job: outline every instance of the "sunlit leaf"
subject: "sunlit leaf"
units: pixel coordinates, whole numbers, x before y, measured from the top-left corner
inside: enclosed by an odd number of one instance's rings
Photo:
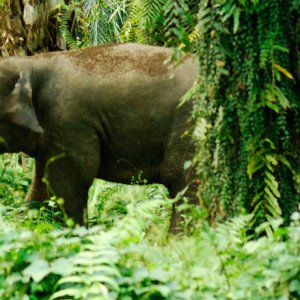
[[[276,68],[286,76],[290,79],[294,80],[292,79],[294,79],[291,73],[289,72],[285,69],[279,65],[275,63],[274,62],[274,67]]]
[[[233,33],[237,33],[239,27],[240,17],[240,10],[238,7],[236,10],[235,8],[234,15],[234,22]]]
[[[68,276],[71,272],[71,265],[72,267],[71,261],[70,259],[64,258],[60,257],[62,258],[59,258],[53,262],[51,264],[51,272],[54,273],[66,276],[67,274]]]
[[[289,101],[279,88],[280,87],[275,86],[276,94],[276,95],[278,99],[278,101],[283,108],[286,109],[290,107]]]
[[[46,260],[42,259],[39,259],[34,261],[22,272],[26,275],[30,276],[35,282],[39,282],[51,272],[51,267],[50,269],[49,264]]]

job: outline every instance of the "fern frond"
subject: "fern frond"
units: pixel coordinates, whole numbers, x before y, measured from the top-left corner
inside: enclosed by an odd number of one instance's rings
[[[156,0],[152,1],[148,0],[135,0],[130,2],[129,9],[129,15],[126,21],[123,26],[121,36],[123,41],[133,41],[141,43],[150,44],[157,44],[163,41],[162,35],[160,33],[163,29],[163,24],[164,20],[163,13],[163,7],[166,0]]]
[[[253,215],[240,215],[224,222],[224,223],[218,225],[216,229],[216,232],[223,235],[227,237],[229,242],[234,244],[235,246],[246,242],[247,241],[246,234],[247,230],[250,229],[253,218]]]
[[[91,299],[99,297],[108,297],[109,291],[119,292],[119,286],[116,279],[121,276],[116,265],[119,259],[119,252],[116,247],[117,237],[114,232],[103,232],[100,226],[97,231],[94,229],[92,234],[85,237],[85,244],[82,244],[80,252],[72,258],[71,274],[59,280],[57,284],[60,288],[60,290],[54,293],[49,299],[58,299],[64,296],[71,296],[75,298],[87,299]]]

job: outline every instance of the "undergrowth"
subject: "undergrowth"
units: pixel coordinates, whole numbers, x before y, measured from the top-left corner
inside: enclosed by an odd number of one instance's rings
[[[167,235],[171,201],[167,199],[166,189],[158,185],[138,187],[96,182],[91,190],[89,211],[95,216],[91,221],[101,223],[88,229],[83,227],[71,228],[59,228],[55,222],[49,223],[40,217],[38,221],[19,207],[13,207],[2,195],[0,210],[0,299],[13,299],[300,299],[300,213],[296,212],[291,216],[292,222],[289,227],[282,227],[283,219],[275,219],[258,227],[255,231],[251,228],[254,218],[250,215],[241,215],[213,228],[200,218],[190,236],[183,235],[174,237]],[[270,225],[274,232],[268,237],[261,233]],[[20,186],[16,185],[6,192],[14,200],[14,189],[18,190]],[[16,177],[22,182],[22,177],[16,167]],[[5,183],[1,180],[1,190]]]

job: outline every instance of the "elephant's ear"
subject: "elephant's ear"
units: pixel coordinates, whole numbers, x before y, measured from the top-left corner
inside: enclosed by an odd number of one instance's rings
[[[4,105],[3,112],[3,117],[12,123],[22,126],[35,132],[41,133],[43,130],[40,125],[37,119],[36,113],[32,101],[32,89],[30,81],[30,72],[26,72],[22,71],[18,80],[14,87],[13,91],[11,93],[5,100],[3,104]]]

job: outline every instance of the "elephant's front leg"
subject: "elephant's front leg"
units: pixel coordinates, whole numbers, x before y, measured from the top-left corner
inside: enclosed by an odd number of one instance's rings
[[[72,170],[64,164],[57,164],[57,166],[52,168],[49,171],[48,180],[50,188],[54,195],[58,199],[63,197],[63,209],[66,215],[62,217],[72,218],[76,224],[82,225],[86,223],[84,216],[87,216],[86,209],[87,209],[88,193],[89,188],[92,183],[92,179],[87,183],[82,177],[82,172],[80,172],[79,168],[72,164]]]
[[[70,152],[67,151],[63,152],[63,155],[52,161],[49,165],[47,173],[47,178],[51,190],[57,198],[64,198],[64,209],[68,217],[74,219],[75,223],[82,225],[84,224],[84,215],[87,208],[88,196],[88,191],[93,182],[93,180],[96,176],[98,172],[100,161],[100,149],[99,145],[96,141],[90,139],[89,142],[83,143],[83,145],[73,147]]]

